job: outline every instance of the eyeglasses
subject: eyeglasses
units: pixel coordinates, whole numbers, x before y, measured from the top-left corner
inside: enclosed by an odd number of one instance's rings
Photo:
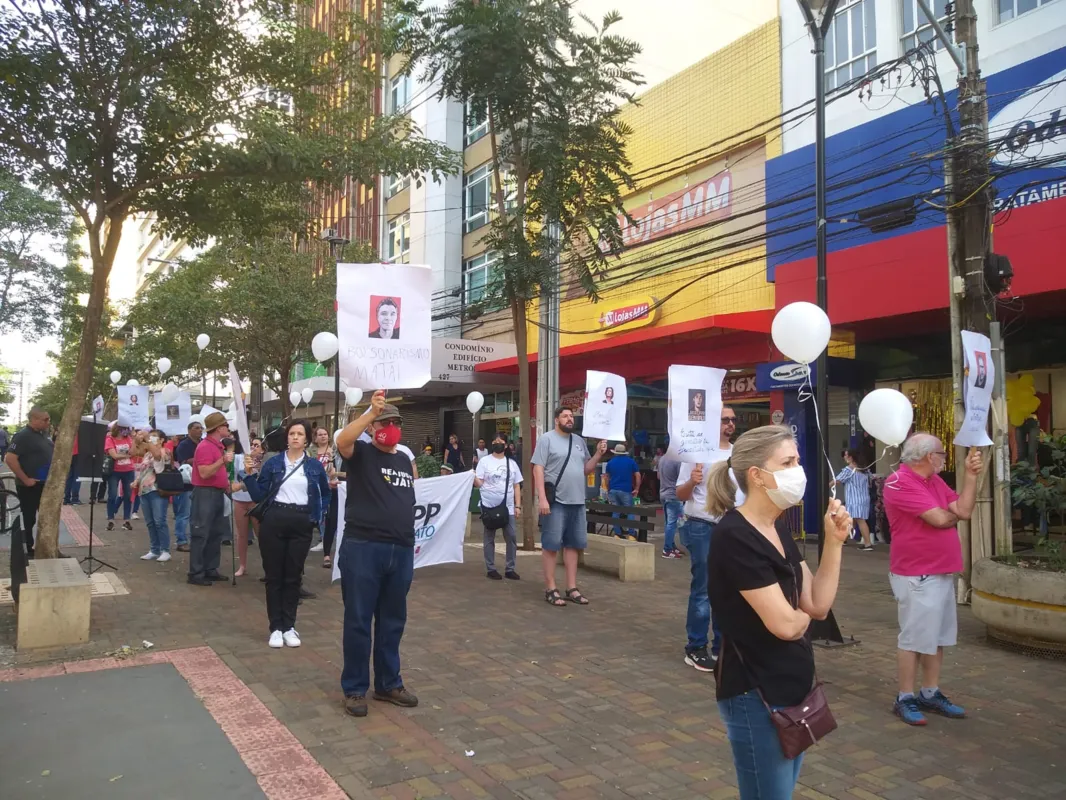
[[[721,417],[721,423],[724,425],[736,424],[737,419],[734,415],[734,417]]]
[[[946,457],[947,456],[947,452],[940,450],[942,451],[933,451],[933,455],[938,455],[942,457]]]
[[[399,426],[402,424],[400,420],[392,419],[383,420],[376,420],[382,427],[394,426]]]

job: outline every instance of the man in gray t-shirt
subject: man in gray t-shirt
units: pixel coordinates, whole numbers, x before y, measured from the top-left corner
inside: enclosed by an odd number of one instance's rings
[[[607,448],[606,440],[599,441],[595,454],[591,455],[582,437],[573,434],[574,416],[572,410],[559,408],[555,413],[555,428],[539,437],[531,460],[541,520],[542,564],[545,582],[545,599],[553,606],[564,606],[567,600],[580,605],[587,605],[588,601],[576,587],[578,553],[587,546],[587,526],[585,510],[586,476],[595,470]],[[557,552],[562,549],[567,585],[564,601],[556,586],[555,575]],[[545,484],[554,484],[554,499],[549,501]]]

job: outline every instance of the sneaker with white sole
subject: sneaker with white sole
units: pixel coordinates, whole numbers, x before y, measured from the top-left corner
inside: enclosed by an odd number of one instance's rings
[[[168,551],[164,551],[158,557],[157,561],[162,563],[171,560],[171,555]]]
[[[324,546],[322,542],[318,543],[310,548],[310,552],[323,552]]]
[[[133,520],[139,520],[140,518],[139,514],[137,513],[132,513],[130,519]]]
[[[140,557],[140,560],[145,560],[147,561],[152,560],[156,560],[159,558],[159,554],[149,552],[144,555]]]
[[[290,629],[282,634],[284,645],[291,647],[298,647],[302,645],[298,634],[292,627]]]
[[[283,647],[285,643],[283,634],[280,630],[276,630],[271,633],[268,643],[271,648],[279,649]]]

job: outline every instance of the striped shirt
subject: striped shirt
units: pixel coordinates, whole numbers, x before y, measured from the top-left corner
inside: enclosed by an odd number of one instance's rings
[[[868,517],[870,500],[869,485],[870,478],[868,472],[850,467],[844,467],[836,477],[837,484],[843,484],[845,488],[844,505],[850,515],[857,519],[864,519]]]

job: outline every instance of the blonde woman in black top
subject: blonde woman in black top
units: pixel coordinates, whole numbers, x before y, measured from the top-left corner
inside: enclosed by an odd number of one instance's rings
[[[711,540],[709,559],[709,600],[724,640],[716,670],[718,706],[732,747],[741,800],[787,800],[792,797],[803,756],[786,759],[762,697],[773,708],[798,705],[812,689],[815,675],[813,653],[805,635],[811,619],[825,619],[834,601],[839,579],[842,546],[851,529],[852,519],[838,500],[831,500],[824,521],[826,543],[816,576],[810,570],[781,519],[785,509],[802,502],[807,482],[791,430],[781,426],[765,426],[746,432],[735,441],[730,458],[713,466],[707,480],[708,512],[722,516]],[[747,495],[741,507],[735,508],[736,486]],[[728,473],[732,467],[736,485]]]

